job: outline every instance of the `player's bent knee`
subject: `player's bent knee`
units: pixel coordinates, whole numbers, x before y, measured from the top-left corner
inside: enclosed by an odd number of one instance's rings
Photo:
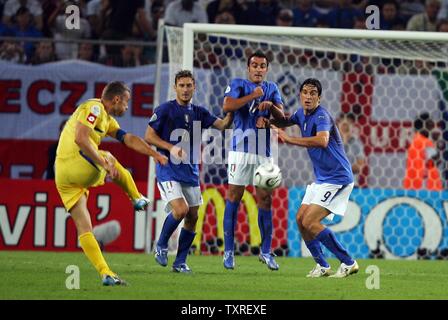
[[[301,220],[301,225],[305,230],[309,231],[313,230],[316,224],[319,224],[319,222],[314,220],[315,219],[311,218],[310,217],[305,215]]]
[[[187,206],[179,206],[177,207],[172,209],[172,212],[175,217],[175,218],[179,219],[183,219],[187,216],[188,212],[189,211]]]

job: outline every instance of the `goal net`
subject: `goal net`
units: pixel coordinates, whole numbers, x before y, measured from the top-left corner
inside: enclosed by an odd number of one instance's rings
[[[407,163],[407,150],[414,137],[414,122],[424,111],[436,124],[429,137],[434,143],[433,151],[443,154],[443,138],[447,139],[446,123],[448,111],[445,102],[448,97],[448,76],[447,61],[448,35],[433,33],[267,27],[185,24],[184,28],[165,27],[168,42],[170,86],[174,83],[174,74],[181,69],[193,69],[196,80],[196,91],[193,102],[209,109],[213,115],[223,116],[222,105],[225,89],[234,77],[247,78],[247,56],[259,49],[269,57],[270,62],[267,80],[274,81],[281,91],[286,113],[291,114],[299,107],[298,89],[302,81],[310,77],[319,79],[324,87],[320,103],[327,108],[335,119],[348,114],[338,122],[344,129],[350,161],[355,167],[356,189],[352,192],[346,218],[337,217],[328,223],[341,241],[355,257],[414,258],[424,256],[423,252],[436,253],[448,247],[448,232],[446,220],[446,190],[429,190],[424,182],[420,190],[405,190],[403,186]],[[304,245],[295,222],[295,214],[300,205],[306,187],[314,178],[310,160],[305,149],[279,143],[277,161],[282,171],[283,183],[274,193],[273,203],[274,229],[272,247],[277,255],[308,256],[309,252]],[[202,163],[200,176],[203,189],[204,203],[199,213],[195,252],[199,254],[220,254],[223,249],[223,219],[227,183],[226,164]],[[248,187],[240,206],[236,234],[236,251],[241,254],[256,254],[261,240],[257,225],[257,208],[253,188]],[[446,188],[446,160],[442,155],[432,163],[440,175],[440,181]],[[301,135],[297,126],[288,128],[290,134]],[[171,89],[169,95],[166,99],[175,98]]]

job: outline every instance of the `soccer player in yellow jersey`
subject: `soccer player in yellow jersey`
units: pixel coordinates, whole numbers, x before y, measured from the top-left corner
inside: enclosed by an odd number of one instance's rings
[[[84,252],[99,273],[104,285],[123,285],[127,283],[111,271],[104,258],[97,242],[92,232],[92,225],[87,206],[88,188],[103,184],[107,175],[125,191],[133,203],[136,210],[144,210],[150,202],[139,193],[131,174],[108,152],[97,149],[104,136],[109,136],[120,141],[130,148],[140,153],[153,157],[156,163],[164,165],[169,161],[166,157],[155,151],[141,138],[122,130],[113,116],[121,116],[127,110],[130,97],[130,90],[123,82],[110,82],[103,91],[101,99],[95,99],[87,100],[79,106],[67,122],[61,134],[57,150],[55,165],[55,180],[57,189],[66,209],[74,220],[77,230],[80,244]]]

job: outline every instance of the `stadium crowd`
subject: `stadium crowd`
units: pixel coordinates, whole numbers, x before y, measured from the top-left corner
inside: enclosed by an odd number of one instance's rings
[[[410,0],[406,1],[384,0],[201,0],[137,0],[131,1],[103,0],[0,0],[0,36],[19,38],[51,38],[55,41],[45,40],[36,42],[0,41],[0,59],[17,63],[36,64],[68,59],[78,59],[121,67],[130,67],[154,63],[158,20],[163,17],[168,25],[181,26],[187,22],[257,25],[343,28],[365,29],[365,8],[370,5],[377,5],[380,9],[380,30],[448,31],[448,0]],[[65,23],[66,15],[65,8],[70,5],[78,6],[81,16],[79,29],[67,29]],[[109,40],[128,41],[120,46],[110,45],[102,48],[98,45],[86,42],[66,41],[82,39]],[[153,46],[140,46],[134,42],[142,40],[152,42]]]

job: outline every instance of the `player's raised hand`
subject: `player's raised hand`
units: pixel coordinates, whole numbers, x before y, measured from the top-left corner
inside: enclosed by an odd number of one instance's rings
[[[262,102],[258,105],[258,109],[261,111],[269,110],[272,106],[274,104],[270,101],[264,101]]]
[[[268,128],[269,126],[269,119],[268,119],[264,117],[258,117],[256,123],[256,127],[261,129]]]
[[[166,165],[168,162],[168,158],[165,156],[161,154],[157,154],[159,155],[154,156],[154,161],[159,164],[164,165]]]
[[[187,159],[187,155],[185,151],[181,148],[177,146],[173,146],[170,150],[170,155],[177,159],[182,161]]]
[[[258,98],[264,95],[264,92],[261,86],[257,86],[252,93],[254,99]]]

